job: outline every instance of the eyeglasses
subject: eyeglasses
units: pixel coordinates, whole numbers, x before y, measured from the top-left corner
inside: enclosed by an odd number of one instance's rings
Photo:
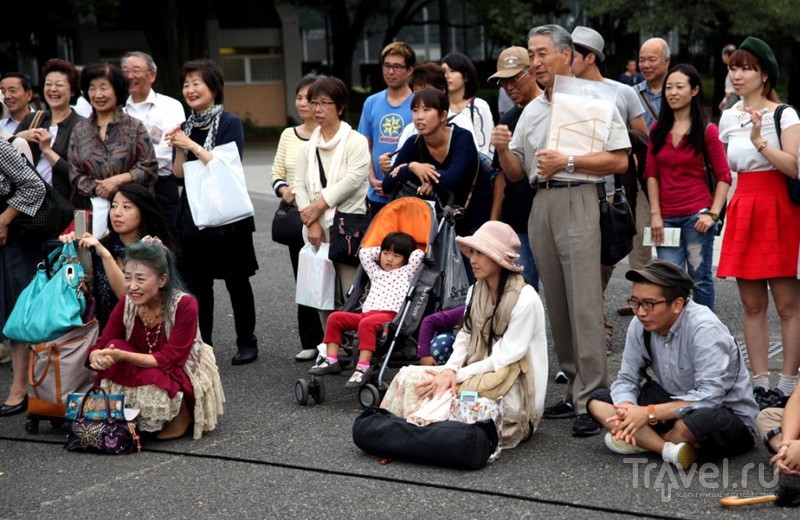
[[[143,69],[139,67],[134,67],[132,68],[123,68],[123,74],[128,75],[130,74],[138,76],[144,73],[149,71],[151,69]]]
[[[404,65],[398,64],[387,63],[383,63],[382,68],[385,70],[392,70],[396,72],[407,69],[408,67]]]
[[[497,85],[502,87],[506,87],[508,85],[516,83],[527,77],[529,73],[529,69],[526,68],[520,73],[510,78],[499,78],[497,81]]]
[[[332,106],[335,105],[335,102],[327,100],[319,100],[315,101],[309,101],[308,104],[313,108]]]
[[[658,301],[646,300],[641,301],[635,298],[630,298],[627,302],[631,309],[635,312],[641,307],[643,309],[647,312],[652,311],[656,305],[664,303],[668,303],[666,299]]]

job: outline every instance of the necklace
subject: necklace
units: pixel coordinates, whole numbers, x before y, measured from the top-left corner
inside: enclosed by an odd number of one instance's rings
[[[148,349],[148,353],[152,354],[154,348],[156,347],[161,334],[162,326],[162,322],[159,322],[154,329],[146,329],[145,334],[145,339]]]
[[[139,317],[148,329],[153,328],[156,324],[160,324],[163,320],[162,319],[163,311],[159,308],[158,310],[151,314],[148,310],[143,307],[139,307],[138,312]]]

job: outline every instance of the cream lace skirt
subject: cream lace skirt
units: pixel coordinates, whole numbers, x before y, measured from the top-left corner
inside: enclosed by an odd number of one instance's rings
[[[203,345],[201,358],[198,366],[194,373],[189,375],[195,395],[193,439],[200,439],[203,431],[212,431],[216,426],[218,416],[223,414],[224,394],[213,350],[209,345]],[[125,387],[107,379],[102,379],[100,384],[109,393],[125,394],[126,407],[139,408],[138,426],[141,431],[156,432],[162,430],[165,424],[179,413],[183,392],[177,392],[173,399],[169,398],[166,391],[155,385],[149,385],[137,387]]]

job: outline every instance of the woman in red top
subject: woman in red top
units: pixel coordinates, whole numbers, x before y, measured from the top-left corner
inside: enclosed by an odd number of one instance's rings
[[[157,438],[164,440],[182,437],[194,420],[194,438],[199,438],[204,430],[213,430],[217,417],[223,410],[224,396],[213,352],[200,338],[198,326],[198,304],[194,297],[183,292],[181,283],[175,273],[173,255],[157,238],[146,237],[127,247],[124,272],[128,293],[120,299],[96,344],[89,349],[87,364],[98,372],[97,381],[107,392],[126,395],[126,407],[140,409],[138,422],[141,431],[158,432]]]
[[[671,69],[665,80],[659,117],[650,133],[645,174],[651,208],[651,235],[654,243],[663,244],[665,228],[680,228],[680,244],[676,247],[657,246],[658,259],[670,261],[687,270],[694,281],[694,301],[714,309],[714,283],[712,270],[713,246],[717,221],[724,204],[731,181],[731,174],[716,126],[707,122],[702,104],[703,95],[700,75],[692,65],[680,64]],[[718,181],[715,192],[711,194],[706,179],[704,153],[708,157]]]

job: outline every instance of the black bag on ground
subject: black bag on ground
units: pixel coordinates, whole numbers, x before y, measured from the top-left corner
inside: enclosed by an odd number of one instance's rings
[[[288,246],[293,246],[302,247],[304,243],[302,232],[303,225],[299,213],[297,206],[290,205],[283,201],[281,201],[278,209],[274,215],[271,228],[272,238],[274,242]]]
[[[495,450],[499,441],[495,425],[489,420],[479,421],[470,425],[455,421],[443,421],[424,426],[414,425],[384,409],[370,406],[355,421],[353,427],[353,441],[361,450],[379,457],[414,463],[460,469],[479,469],[485,466],[490,456]]]
[[[330,229],[330,240],[329,259],[333,262],[342,263],[353,266],[359,266],[358,252],[361,241],[369,226],[372,217],[368,214],[345,213],[336,211],[334,217],[333,223]]]
[[[610,202],[605,192],[605,183],[597,183],[597,189],[599,201],[601,238],[601,265],[613,266],[633,250],[633,238],[636,234],[636,228],[634,218],[629,204],[622,188],[620,175],[614,175],[615,181],[615,189]]]

